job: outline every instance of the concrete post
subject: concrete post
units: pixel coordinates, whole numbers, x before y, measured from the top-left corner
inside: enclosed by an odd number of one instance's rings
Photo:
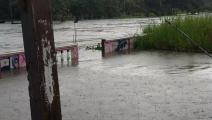
[[[72,46],[71,50],[72,48],[71,53],[71,57],[72,65],[78,65],[79,61],[79,56],[78,45],[76,45]]]
[[[105,51],[105,44],[106,40],[104,39],[103,38],[101,42],[102,48],[102,57],[105,57],[106,56]]]
[[[29,94],[30,98],[31,114],[32,120],[62,120],[61,113],[60,96],[59,91],[58,76],[57,69],[56,54],[54,42],[52,23],[51,13],[49,0],[19,0],[22,16],[22,25],[24,45],[26,59],[28,75],[29,85]]]

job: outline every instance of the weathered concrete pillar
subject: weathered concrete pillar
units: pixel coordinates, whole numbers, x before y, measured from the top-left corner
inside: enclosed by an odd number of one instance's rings
[[[29,84],[29,94],[30,98],[31,112],[32,120],[62,120],[61,113],[60,96],[59,92],[58,75],[57,71],[56,54],[54,42],[52,23],[51,13],[49,0],[19,0],[21,9],[22,17],[22,24],[24,44],[27,67]]]
[[[79,56],[78,45],[73,45],[71,49],[71,57],[72,65],[78,65],[79,61]]]

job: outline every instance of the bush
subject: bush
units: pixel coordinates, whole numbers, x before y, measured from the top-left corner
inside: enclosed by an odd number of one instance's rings
[[[195,17],[173,18],[170,20],[173,26],[170,25],[164,21],[159,25],[149,26],[144,29],[144,36],[139,36],[136,38],[135,45],[136,49],[150,49],[163,50],[184,51],[199,51],[197,47],[191,44],[187,38],[173,27],[174,26],[175,26],[183,31],[190,36],[193,40],[206,49],[210,51],[212,51],[212,17],[208,16],[202,16],[200,17]]]

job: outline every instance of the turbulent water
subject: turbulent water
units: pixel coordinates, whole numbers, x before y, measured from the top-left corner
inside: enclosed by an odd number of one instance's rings
[[[119,19],[97,20],[92,20],[80,21],[77,25],[77,40],[81,45],[90,44],[98,42],[102,39],[112,39],[117,38],[128,37],[132,36],[136,34],[141,34],[144,27],[149,24],[154,24],[159,22],[161,20],[158,18],[144,18],[142,19]],[[0,24],[0,52],[5,52],[17,50],[22,50],[23,48],[23,44],[22,31],[21,24],[11,24],[7,23],[5,24]],[[61,23],[55,22],[54,27],[55,40],[56,46],[59,46],[68,44],[72,43],[73,39],[74,31],[74,26],[73,21],[69,21]]]
[[[60,85],[61,101],[63,120],[212,120],[212,67],[212,62],[208,57],[203,54],[195,53],[182,53],[159,51],[143,51],[126,55],[119,55],[108,58],[102,58],[101,51],[97,51],[80,49],[79,54],[80,61],[78,66],[67,66],[64,64],[58,64],[59,80]],[[0,120],[30,120],[30,105],[29,100],[27,75],[25,71],[15,71],[10,73],[0,74]],[[111,20],[100,20],[82,21],[78,23],[78,38],[79,44],[83,46],[100,42],[101,39],[111,39],[131,36],[137,33],[142,33],[143,28],[147,25],[151,23],[155,24],[161,22],[158,17],[153,19],[133,19]],[[23,49],[21,25],[0,24],[0,52],[4,52]],[[65,45],[73,42],[73,21],[54,24],[56,46]]]
[[[101,59],[101,51],[84,51],[81,48],[80,53],[80,62],[78,66],[74,67],[59,64],[58,67],[62,110],[63,120],[212,120],[212,74],[212,61],[202,54],[198,54],[176,53],[160,51],[144,51],[127,55],[120,55],[105,59]],[[28,82],[26,77],[26,73],[15,72],[0,78],[0,120],[30,120],[30,107],[28,91]]]

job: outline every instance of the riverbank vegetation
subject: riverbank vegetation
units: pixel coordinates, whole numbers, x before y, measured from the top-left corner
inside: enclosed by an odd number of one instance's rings
[[[210,11],[212,7],[206,6],[207,5],[211,4],[212,6],[212,1],[210,0],[52,0],[53,11],[54,19],[61,20],[61,21],[72,18],[77,17],[81,19],[97,19],[118,18],[139,17],[151,17],[168,15],[172,15],[180,13],[194,13],[202,11]]]
[[[210,0],[51,0],[53,12],[53,17],[55,20],[59,20],[64,21],[62,20],[72,19],[75,17],[77,17],[81,19],[94,19],[115,18],[139,17],[159,16],[168,15],[172,15],[180,13],[194,13],[202,11],[211,11],[212,9],[212,1]],[[10,19],[10,16],[13,16],[15,20],[15,18],[19,18],[20,15],[18,11],[18,7],[17,2],[19,0],[0,0],[0,20],[3,19]]]
[[[139,36],[136,38],[135,45],[136,49],[143,50],[147,50],[151,49],[156,50],[162,50],[183,51],[188,51],[192,52],[195,51],[199,51],[199,49],[190,42],[183,34],[176,30],[175,26],[186,33],[187,34],[196,42],[201,46],[209,51],[212,51],[212,17],[210,16],[204,16],[200,17],[195,17],[177,18],[173,18],[169,21],[171,21],[172,25],[171,25],[164,20],[162,22],[160,25],[155,25],[146,27],[144,30],[144,36]]]

